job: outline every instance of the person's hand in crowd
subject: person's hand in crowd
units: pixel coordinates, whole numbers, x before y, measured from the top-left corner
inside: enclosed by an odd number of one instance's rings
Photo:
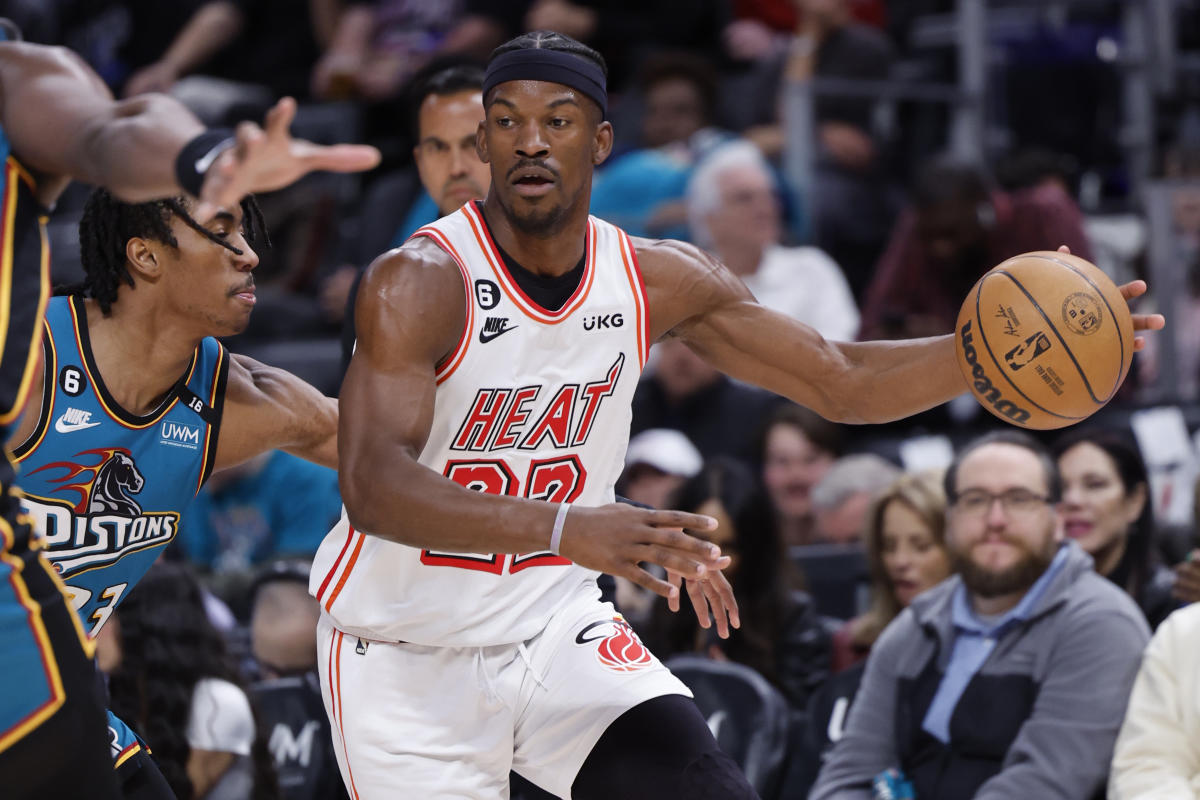
[[[767,25],[757,19],[738,19],[726,26],[722,32],[722,39],[727,54],[735,61],[755,61],[768,56],[774,52],[775,34]]]
[[[1175,567],[1175,574],[1176,578],[1172,592],[1173,596],[1178,600],[1184,603],[1190,603],[1200,601],[1200,550],[1193,549],[1182,562]]]
[[[343,264],[327,276],[321,284],[319,291],[319,302],[326,319],[336,323],[344,320],[346,308],[352,286],[358,274],[358,268],[351,264]]]
[[[363,65],[363,54],[349,51],[332,49],[325,52],[313,69],[310,89],[315,97],[326,100],[339,100],[354,96],[357,92],[358,74]]]
[[[134,72],[126,82],[124,88],[124,96],[129,97],[147,93],[160,92],[167,93],[180,77],[179,72],[169,63],[165,60],[160,60],[152,63]]]

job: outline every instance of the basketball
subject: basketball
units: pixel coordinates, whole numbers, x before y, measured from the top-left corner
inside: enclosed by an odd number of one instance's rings
[[[1117,287],[1104,272],[1080,257],[1059,252],[1039,251],[1012,257],[985,273],[967,295],[958,315],[955,338],[958,363],[974,396],[987,410],[1011,424],[1030,429],[1051,429],[1067,426],[1084,419],[1105,405],[1115,394],[1128,373],[1132,360],[1134,332],[1129,308]]]

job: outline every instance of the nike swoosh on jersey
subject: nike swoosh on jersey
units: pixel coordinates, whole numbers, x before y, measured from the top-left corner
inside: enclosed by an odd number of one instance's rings
[[[65,434],[97,426],[102,422],[89,422],[71,423],[67,422],[60,416],[55,423],[55,430],[59,433]]]
[[[520,326],[510,326],[497,331],[487,332],[480,330],[478,339],[482,343],[487,343],[503,334],[515,329]]]

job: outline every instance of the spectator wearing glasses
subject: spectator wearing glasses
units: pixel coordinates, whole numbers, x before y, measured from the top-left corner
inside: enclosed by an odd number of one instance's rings
[[[1140,610],[1126,594],[1094,571],[1091,558],[1072,540],[1064,541],[1055,507],[1061,495],[1061,480],[1054,460],[1040,444],[1021,432],[1003,430],[968,443],[951,464],[944,483],[949,504],[945,539],[958,574],[914,599],[874,645],[844,735],[834,747],[813,791],[812,798],[871,798],[874,780],[889,770],[896,781],[907,782],[922,800],[945,798],[1091,798],[1103,789],[1119,726],[1149,632]]]

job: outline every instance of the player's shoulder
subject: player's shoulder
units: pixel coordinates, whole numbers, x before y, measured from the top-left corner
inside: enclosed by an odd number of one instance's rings
[[[651,296],[662,293],[672,297],[697,302],[705,298],[715,299],[732,295],[739,296],[746,291],[740,279],[716,258],[696,245],[678,240],[631,237],[632,242],[643,279]]]
[[[681,274],[715,274],[725,269],[718,260],[694,244],[674,239],[656,239],[640,237],[629,237],[644,277],[662,274],[666,275]]]
[[[461,272],[453,257],[432,239],[417,235],[400,246],[384,252],[369,265],[363,277],[363,289],[393,290],[406,288],[424,290],[448,289],[462,284]]]

